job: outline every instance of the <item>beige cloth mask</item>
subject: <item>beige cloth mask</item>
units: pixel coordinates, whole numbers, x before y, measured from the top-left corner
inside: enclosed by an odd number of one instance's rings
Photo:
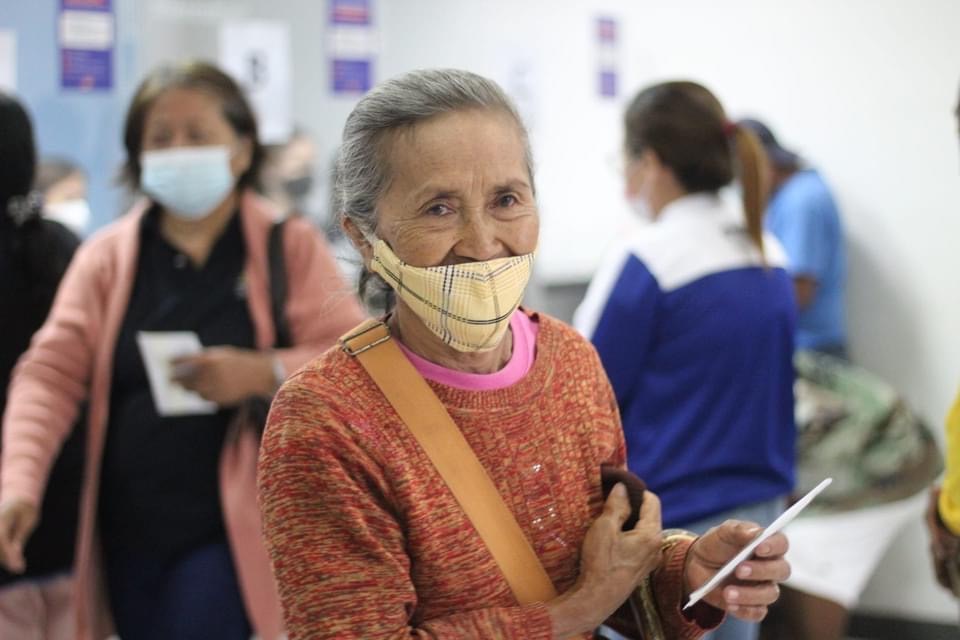
[[[400,260],[383,240],[373,240],[374,253],[370,268],[382,277],[435,335],[452,348],[464,352],[486,351],[498,345],[508,328],[512,314],[519,306],[531,275],[534,253],[485,261],[433,267],[417,267],[409,265]]]

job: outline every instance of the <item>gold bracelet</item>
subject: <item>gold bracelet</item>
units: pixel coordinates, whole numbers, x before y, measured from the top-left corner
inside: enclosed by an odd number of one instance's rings
[[[696,540],[699,536],[686,530],[676,528],[663,530],[661,534],[662,538],[661,543],[661,552],[665,553],[678,543]]]
[[[648,574],[641,582],[637,589],[641,606],[639,612],[633,598],[628,599],[635,621],[644,632],[644,638],[651,640],[666,640],[661,619],[653,592],[652,574]],[[679,543],[691,540],[695,540],[697,536],[687,531],[680,529],[671,529],[662,531],[661,550],[661,560],[672,547]]]

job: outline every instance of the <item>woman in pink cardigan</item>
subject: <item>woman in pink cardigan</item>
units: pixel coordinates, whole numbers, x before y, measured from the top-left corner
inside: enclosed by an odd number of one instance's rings
[[[287,291],[283,314],[291,345],[278,345],[269,290],[268,239],[274,223],[272,211],[251,190],[262,156],[254,115],[236,83],[212,65],[194,63],[159,70],[146,77],[134,97],[125,122],[126,175],[148,197],[128,214],[85,243],[66,273],[48,319],[17,366],[9,391],[0,468],[0,562],[13,571],[23,571],[23,546],[34,526],[51,463],[77,417],[81,403],[88,402],[88,441],[75,569],[78,639],[100,640],[115,630],[124,640],[163,638],[276,638],[282,634],[282,619],[268,560],[262,545],[255,489],[255,468],[259,432],[235,410],[246,398],[270,395],[285,376],[328,347],[363,316],[320,236],[302,220],[285,222],[281,242]],[[204,350],[173,361],[173,380],[209,402],[208,408],[174,415],[156,408],[138,342],[144,332],[195,332]]]

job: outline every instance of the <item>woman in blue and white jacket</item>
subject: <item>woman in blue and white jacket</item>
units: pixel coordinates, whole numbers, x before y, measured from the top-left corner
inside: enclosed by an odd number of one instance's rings
[[[644,478],[663,503],[663,526],[702,531],[731,517],[769,524],[794,486],[793,349],[796,307],[782,248],[762,229],[768,178],[762,148],[753,133],[728,121],[718,100],[706,88],[691,82],[668,82],[647,88],[637,95],[625,114],[626,191],[633,207],[652,221],[604,261],[575,317],[575,325],[595,344],[616,394],[626,435],[630,469]],[[732,619],[711,637],[746,639],[756,638],[757,626]],[[719,192],[739,178],[742,204],[722,197]]]

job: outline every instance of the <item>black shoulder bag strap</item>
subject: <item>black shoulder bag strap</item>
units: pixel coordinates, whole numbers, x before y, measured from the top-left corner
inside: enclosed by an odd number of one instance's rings
[[[283,244],[283,230],[286,222],[282,220],[273,224],[270,231],[268,241],[268,253],[269,287],[272,317],[275,331],[274,348],[289,348],[292,344],[285,309],[287,298],[288,285]]]

